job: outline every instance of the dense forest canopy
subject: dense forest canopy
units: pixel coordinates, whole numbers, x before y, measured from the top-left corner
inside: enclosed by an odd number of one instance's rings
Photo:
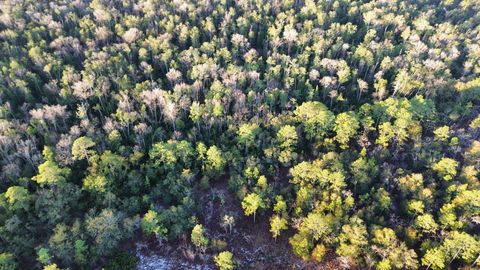
[[[253,226],[269,226],[271,243],[287,242],[291,251],[306,267],[333,261],[338,269],[455,269],[461,267],[480,267],[480,114],[480,2],[475,0],[295,0],[173,0],[5,0],[0,2],[0,269],[127,269],[135,264],[134,256],[119,252],[123,243],[132,242],[141,235],[164,245],[187,237],[194,255],[221,269],[253,269],[261,267],[240,259],[239,249],[231,250],[229,237],[242,219]],[[241,211],[234,213],[224,211],[224,198],[211,195],[212,187],[225,189]],[[198,199],[205,196],[221,205],[208,217]],[[220,229],[206,225],[211,218]]]

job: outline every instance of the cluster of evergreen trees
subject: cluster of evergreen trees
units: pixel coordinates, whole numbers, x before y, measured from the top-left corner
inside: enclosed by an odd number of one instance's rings
[[[119,244],[140,232],[168,241],[187,234],[200,254],[208,251],[211,244],[199,219],[201,205],[194,203],[193,193],[207,190],[218,181],[225,181],[253,225],[258,215],[269,215],[273,241],[291,227],[296,232],[288,239],[294,254],[306,261],[323,262],[326,253],[336,254],[338,264],[344,268],[371,267],[378,269],[441,269],[480,265],[480,139],[480,2],[473,0],[394,0],[388,1],[346,0],[319,1],[215,0],[123,0],[25,1],[6,0],[0,3],[0,269],[91,269],[118,251]],[[227,248],[213,260],[222,269],[230,269],[241,264]],[[234,230],[234,217],[218,217],[226,231]]]

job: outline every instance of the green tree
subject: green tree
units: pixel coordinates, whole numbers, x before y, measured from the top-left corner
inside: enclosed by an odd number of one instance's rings
[[[298,233],[289,239],[289,242],[292,247],[294,254],[299,257],[305,260],[307,260],[310,256],[310,251],[312,247],[312,245],[305,234]]]
[[[204,113],[204,108],[201,104],[196,101],[192,102],[192,103],[190,107],[190,118],[194,123],[198,125],[198,126],[200,130],[200,122],[205,112]]]
[[[181,168],[188,168],[192,165],[193,158],[196,152],[191,143],[185,140],[178,141],[174,140],[169,140],[166,142],[159,142],[153,145],[149,152],[149,156],[151,160],[152,160],[156,167],[166,170],[177,170]]]
[[[2,252],[4,253],[0,253],[0,269],[5,270],[16,270],[18,266],[18,265],[13,254],[6,252]]]
[[[442,244],[442,248],[445,252],[445,256],[450,262],[458,258],[469,264],[473,263],[477,258],[480,253],[480,241],[474,237],[465,232],[461,232],[453,231],[447,237]]]
[[[46,265],[43,269],[44,270],[60,270],[62,269],[58,267],[57,264],[53,263],[55,264]]]
[[[117,253],[114,257],[110,259],[105,267],[105,270],[126,270],[135,269],[137,265],[138,260],[136,256],[127,252],[119,252],[121,253]]]
[[[427,233],[433,234],[437,231],[439,226],[438,225],[431,214],[425,214],[418,216],[415,220],[414,225],[415,223],[415,227],[419,228],[422,232]]]
[[[258,194],[254,193],[251,193],[246,196],[245,197],[242,202],[242,207],[246,216],[249,216],[253,214],[254,218],[254,223],[255,221],[256,213],[259,208],[263,208],[264,204],[263,200],[262,199]]]
[[[432,169],[441,177],[446,181],[452,180],[456,175],[457,173],[458,162],[456,160],[449,158],[442,158],[437,162],[432,165]]]
[[[272,234],[275,240],[280,234],[282,230],[286,230],[288,228],[287,225],[287,219],[281,216],[277,215],[273,215],[270,219],[270,231]]]
[[[221,270],[232,270],[235,268],[235,264],[233,259],[233,255],[231,252],[227,251],[224,251],[215,256],[215,263],[219,268]]]
[[[349,223],[342,226],[342,230],[338,237],[339,243],[336,253],[341,256],[351,258],[349,259],[356,263],[359,263],[364,252],[368,245],[368,236],[367,229],[365,225],[361,219],[357,217],[354,217],[350,219]]]
[[[158,214],[156,211],[152,210],[148,210],[145,214],[141,221],[141,225],[142,231],[148,234],[154,234],[160,236],[166,236],[167,234],[167,229],[163,227],[160,223]]]
[[[40,185],[43,186],[47,184],[54,185],[60,185],[64,184],[69,176],[70,172],[70,168],[63,168],[59,167],[55,161],[54,154],[51,148],[45,147],[43,151],[44,163],[40,164],[38,168],[38,174],[31,179],[36,182]]]
[[[42,246],[37,252],[37,260],[43,265],[47,265],[51,263],[52,258],[49,253],[49,249],[47,248],[43,248]]]
[[[268,183],[267,178],[263,175],[261,175],[257,180],[256,187],[257,187],[262,191],[263,191],[268,187]]]
[[[377,206],[380,211],[384,211],[389,210],[392,204],[392,201],[390,193],[383,188],[379,188],[374,195],[375,198],[378,204]]]
[[[237,139],[239,143],[245,145],[246,150],[252,146],[253,146],[256,137],[260,130],[259,126],[257,124],[253,123],[243,123],[239,128],[237,134]]]
[[[191,235],[191,239],[193,244],[197,247],[199,251],[203,253],[206,251],[209,241],[209,240],[206,236],[205,238],[203,226],[201,224],[197,224],[192,230]]]
[[[296,145],[298,138],[297,132],[295,127],[291,125],[286,125],[282,127],[281,127],[277,133],[277,140],[279,144],[279,146],[283,149],[289,149],[293,147],[293,149]]]
[[[102,210],[99,214],[95,216],[91,216],[86,219],[86,228],[87,232],[94,240],[96,252],[100,255],[106,255],[111,253],[115,248],[119,242],[123,237],[123,232],[120,224],[121,218],[119,214],[113,210],[108,208]]]
[[[278,148],[279,146],[280,151],[278,155],[278,159],[282,164],[287,165],[289,164],[297,158],[297,154],[295,152],[296,147],[298,140],[298,136],[295,127],[290,125],[286,125],[278,130],[276,137],[277,141]]]
[[[317,244],[313,250],[312,253],[312,257],[315,261],[320,262],[322,262],[327,252],[327,249],[325,245],[321,244]]]
[[[476,118],[472,120],[469,126],[472,129],[479,129],[480,127],[480,116],[477,116]]]
[[[276,202],[273,209],[274,212],[280,215],[285,215],[287,211],[287,205],[282,196],[281,195],[277,195],[276,198]]]
[[[422,259],[422,264],[433,269],[444,269],[446,265],[451,264],[455,259],[460,259],[469,264],[473,263],[477,260],[480,249],[480,241],[479,241],[470,235],[464,232],[452,231],[441,244],[441,245],[428,249]]]
[[[80,228],[80,223],[77,219],[72,226],[68,226],[63,223],[60,223],[56,225],[48,241],[48,245],[52,256],[59,260],[63,263],[67,264],[71,264],[73,260],[74,246],[72,241],[76,234]]]
[[[30,201],[30,195],[27,189],[23,187],[19,186],[10,186],[4,194],[5,198],[9,205],[9,208],[15,211],[16,210],[21,210],[19,209],[27,210],[29,209]]]
[[[207,173],[212,175],[213,176],[216,174],[223,174],[223,170],[226,164],[226,161],[224,155],[220,149],[219,149],[214,145],[210,147],[206,153],[205,167]]]
[[[433,248],[428,250],[425,254],[422,259],[422,265],[427,266],[428,269],[438,270],[446,268],[445,267],[445,260],[446,262],[445,254],[442,249],[438,248]]]
[[[403,177],[399,178],[398,184],[400,189],[405,195],[418,193],[417,192],[423,187],[424,180],[423,175],[418,173],[414,173],[414,174],[407,175]]]
[[[91,156],[95,154],[95,151],[90,149],[95,146],[95,142],[91,139],[87,137],[83,136],[78,138],[73,142],[72,147],[72,158],[75,160],[82,160],[86,159],[88,160]]]
[[[386,122],[379,125],[379,135],[376,141],[376,143],[383,146],[384,147],[388,147],[390,142],[395,136],[395,128],[390,122]]]
[[[435,140],[444,142],[448,140],[449,136],[450,130],[448,126],[444,126],[440,127],[435,130],[434,129]]]
[[[114,257],[110,259],[105,267],[105,270],[128,270],[135,269],[137,265],[138,261],[137,257],[127,252],[118,252]]]
[[[340,144],[340,148],[344,149],[348,149],[348,143],[356,134],[360,126],[360,124],[355,113],[350,111],[351,112],[346,112],[338,114],[335,119],[335,125],[333,130],[336,132],[336,136],[333,138]]]
[[[328,131],[330,131],[333,126],[335,118],[333,113],[323,104],[319,102],[313,101],[315,102],[306,102],[296,108],[294,112],[295,115],[300,122],[303,123],[306,135],[308,139],[318,138],[320,139],[324,137]]]
[[[303,219],[299,227],[299,230],[301,233],[309,236],[315,240],[323,239],[325,241],[333,240],[329,237],[332,237],[333,227],[332,216],[326,216],[321,213],[310,212],[307,217]]]
[[[417,256],[414,250],[408,248],[403,242],[399,241],[395,233],[392,229],[388,228],[383,228],[381,229],[375,229],[373,232],[372,244],[373,243],[372,249],[382,260],[377,264],[377,268],[382,267],[379,269],[417,269],[418,265]]]
[[[76,240],[74,245],[75,251],[75,256],[74,258],[76,263],[80,264],[78,265],[83,265],[87,264],[88,255],[88,247],[85,241],[83,240],[77,239],[79,240]]]
[[[77,208],[77,203],[81,196],[81,191],[79,187],[72,183],[68,182],[53,188],[42,188],[37,191],[35,205],[36,213],[40,221],[52,226],[58,223],[70,219],[70,211],[71,211]]]

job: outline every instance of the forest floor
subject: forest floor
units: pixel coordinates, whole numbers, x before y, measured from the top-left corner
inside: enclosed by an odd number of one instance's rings
[[[271,235],[268,215],[257,215],[255,223],[252,216],[244,217],[240,203],[234,194],[227,190],[226,180],[214,183],[210,191],[196,191],[196,202],[200,209],[199,221],[203,226],[210,243],[215,240],[220,240],[226,242],[226,250],[232,252],[237,263],[237,269],[321,269],[340,269],[333,254],[327,256],[325,263],[319,264],[304,262],[295,256],[292,252],[288,240],[295,232],[291,229],[284,232],[275,241]],[[214,256],[220,252],[213,247],[208,249],[204,255],[196,252],[187,235],[175,241],[159,243],[156,239],[141,237],[137,241],[133,251],[139,259],[137,269],[142,270],[162,270],[179,269],[204,270],[217,269],[214,263]],[[220,226],[221,220],[225,213],[235,217],[235,224],[230,233]]]

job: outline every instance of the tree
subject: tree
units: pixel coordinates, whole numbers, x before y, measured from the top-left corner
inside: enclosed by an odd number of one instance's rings
[[[474,141],[473,141],[470,147],[466,153],[465,152],[465,157],[468,163],[469,162],[471,164],[479,164],[480,156],[480,141],[476,140]]]
[[[312,256],[314,260],[318,262],[322,262],[327,251],[325,245],[321,244],[317,244],[313,250],[312,252]]]
[[[423,175],[418,173],[414,173],[400,178],[398,182],[399,187],[401,191],[405,194],[414,194],[418,192],[423,186],[424,180]]]
[[[480,249],[480,242],[470,235],[464,232],[452,231],[440,245],[427,250],[422,259],[422,264],[433,269],[443,269],[447,265],[451,264],[455,260],[459,258],[469,264],[474,263],[477,259]]]
[[[178,111],[179,110],[176,104],[168,98],[166,100],[165,98],[165,103],[163,107],[163,114],[164,114],[166,119],[168,119],[171,123],[173,127],[174,130],[176,130],[176,126],[175,123],[177,119]]]
[[[379,125],[379,136],[376,141],[376,143],[383,146],[383,147],[387,147],[389,146],[389,142],[395,137],[395,128],[390,122],[386,122]]]
[[[372,242],[373,244],[372,249],[382,260],[377,264],[377,268],[381,266],[381,269],[390,269],[394,268],[399,269],[417,269],[418,265],[417,256],[414,250],[410,249],[402,242],[398,240],[396,234],[392,229],[388,228],[383,228],[381,229],[375,229],[373,232],[373,237]]]
[[[445,267],[445,262],[446,260],[445,255],[442,249],[438,248],[434,248],[427,250],[426,254],[423,256],[422,261],[422,265],[427,266],[427,269],[437,270],[444,269]]]
[[[79,239],[77,240],[76,240],[74,245],[75,251],[75,262],[79,264],[80,265],[84,265],[87,263],[88,255],[88,247],[85,241],[80,239]]]
[[[117,269],[120,270],[126,270],[133,269],[137,266],[138,262],[138,260],[136,256],[130,253],[125,251],[122,251],[117,253],[114,257],[110,258],[106,265],[104,269],[109,270]]]
[[[224,251],[215,256],[215,262],[217,266],[218,266],[220,270],[232,270],[235,268],[235,264],[233,260],[233,255],[231,252],[227,251]]]
[[[191,166],[192,159],[195,154],[195,149],[193,148],[191,143],[185,140],[178,141],[174,140],[169,140],[166,142],[159,142],[153,145],[149,152],[149,156],[152,161],[156,167],[164,169],[168,171],[173,170],[179,170],[180,168],[187,167],[187,168]]]
[[[152,210],[148,210],[145,214],[141,221],[141,225],[142,231],[148,234],[154,234],[158,236],[162,237],[167,235],[167,229],[163,227],[160,223],[159,219],[158,214],[156,211]]]
[[[74,254],[74,245],[72,241],[80,228],[80,224],[79,220],[76,220],[71,227],[63,223],[59,223],[54,227],[53,232],[50,236],[48,240],[48,244],[49,250],[54,258],[65,264],[71,264],[73,260]]]
[[[36,182],[40,185],[43,186],[47,184],[54,185],[61,185],[65,183],[70,173],[70,168],[63,168],[59,167],[55,161],[53,152],[51,148],[45,147],[43,151],[43,154],[45,162],[39,165],[38,170],[38,174],[31,179]]]
[[[309,259],[311,246],[312,245],[305,234],[298,233],[289,239],[289,242],[292,247],[294,254],[299,257],[305,260]]]
[[[446,181],[452,180],[456,175],[457,173],[458,162],[456,160],[449,158],[442,158],[437,162],[432,165],[432,169],[437,172],[437,174],[441,177]]]
[[[290,125],[284,125],[277,133],[277,143],[280,149],[280,152],[278,158],[280,162],[286,165],[295,160],[297,156],[295,152],[296,146],[297,145],[298,137],[295,127]]]
[[[315,102],[306,102],[299,106],[295,109],[294,113],[297,118],[304,126],[305,132],[308,139],[319,138],[323,138],[326,134],[332,128],[335,118],[333,113],[327,109],[325,105],[319,102],[313,101]]]
[[[387,259],[384,259],[382,260],[376,264],[376,269],[379,270],[391,270],[392,268],[391,261]]]
[[[205,238],[203,227],[201,224],[197,224],[192,230],[191,235],[191,239],[193,244],[197,247],[200,252],[205,253],[207,247],[209,242],[209,240],[206,236]]]
[[[359,122],[354,112],[345,112],[337,115],[335,119],[335,125],[333,130],[336,132],[336,136],[334,138],[340,145],[341,149],[348,149],[348,143],[355,135],[360,126]]]
[[[4,253],[0,253],[0,269],[5,270],[13,270],[17,269],[17,263],[15,260],[15,256],[14,258],[13,254],[6,252],[2,252]]]
[[[257,124],[253,123],[243,123],[239,128],[237,134],[237,138],[239,143],[245,145],[246,150],[252,146],[255,140],[255,138],[259,131],[259,127]]]
[[[329,241],[328,238],[332,236],[331,234],[333,231],[333,225],[332,221],[331,216],[326,216],[320,213],[310,212],[307,217],[303,219],[299,227],[299,230],[301,233],[309,236],[315,240],[323,239],[323,241]]]
[[[274,212],[281,215],[285,215],[287,210],[287,205],[282,196],[281,195],[277,195],[276,198],[276,202],[273,209]]]
[[[256,187],[258,187],[262,192],[265,191],[268,186],[267,178],[263,175],[261,175],[257,180]]]
[[[18,262],[15,268],[41,268],[89,269],[101,265],[110,270],[133,267],[134,257],[117,251],[123,241],[138,231],[165,244],[190,234],[199,220],[206,223],[219,222],[226,233],[232,233],[237,213],[223,210],[237,198],[246,216],[272,208],[267,221],[252,226],[267,226],[275,237],[290,226],[297,231],[288,239],[295,254],[307,261],[335,260],[337,268],[417,269],[419,254],[423,268],[475,268],[479,263],[478,248],[480,216],[480,116],[480,45],[478,0],[406,1],[321,1],[309,0],[259,1],[200,1],[122,0],[32,1],[2,0],[0,16],[0,247],[4,260]],[[263,261],[242,264],[243,268],[286,268],[274,258],[269,266]],[[223,251],[221,239],[211,246]]]
[[[9,205],[9,208],[13,210],[13,211],[22,209],[24,210],[28,210],[30,202],[30,195],[27,189],[23,187],[19,186],[10,186],[4,194],[5,197]]]
[[[298,34],[296,30],[293,28],[289,27],[284,31],[283,36],[285,40],[288,45],[288,52],[290,52],[290,49],[292,45],[296,42]]]
[[[227,227],[228,229],[228,230],[231,234],[234,224],[235,226],[235,218],[233,216],[229,215],[224,215],[220,222],[221,227],[223,227],[227,232]]]
[[[136,41],[141,35],[141,33],[139,29],[135,28],[130,28],[124,33],[122,37],[125,42],[128,43],[132,43]]]
[[[279,145],[282,149],[286,149],[295,148],[298,138],[298,136],[295,127],[291,125],[286,125],[282,127],[281,127],[277,133],[277,138]]]
[[[99,214],[95,216],[91,216],[87,217],[85,226],[88,234],[94,239],[95,247],[96,251],[99,255],[103,255],[110,254],[114,249],[123,237],[123,233],[120,225],[121,219],[120,214],[111,209],[106,208],[102,210]]]
[[[456,259],[460,258],[464,261],[469,264],[473,263],[477,258],[480,251],[480,241],[474,237],[465,232],[460,232],[454,231],[449,234],[442,244],[442,248],[445,253],[445,257],[448,259],[450,263]]]
[[[62,270],[57,266],[58,265],[54,263],[54,264],[47,265],[42,269],[45,270]]]
[[[46,225],[51,227],[61,222],[69,220],[70,212],[75,209],[79,199],[81,196],[81,190],[77,185],[70,183],[65,183],[65,184],[51,188],[44,188],[37,190],[35,204],[36,213],[38,217],[38,219]]]
[[[73,142],[72,147],[72,158],[75,160],[82,160],[86,159],[88,160],[94,153],[95,155],[95,151],[89,149],[95,146],[95,142],[91,139],[87,137],[83,136],[78,138]]]
[[[472,120],[469,126],[472,129],[479,129],[480,127],[480,116],[477,116],[476,118]]]
[[[49,253],[49,249],[47,248],[43,248],[42,246],[37,252],[37,260],[43,265],[47,265],[51,263],[52,258]]]
[[[438,225],[431,214],[425,214],[418,216],[415,220],[415,226],[421,230],[422,232],[427,233],[433,234],[434,233],[438,230]]]
[[[124,181],[128,174],[128,164],[124,158],[108,150],[99,155],[95,155],[90,158],[90,165],[88,168],[89,173],[83,182],[83,188],[89,191],[98,198],[102,198],[106,194],[113,192],[118,184],[116,185],[119,181]]]
[[[272,234],[275,240],[280,234],[282,230],[286,230],[288,228],[287,225],[287,219],[278,215],[275,215],[270,218],[270,231]]]
[[[390,193],[383,188],[379,188],[374,195],[377,203],[378,201],[377,207],[380,211],[381,212],[390,209],[391,205],[392,205],[392,201]]]
[[[379,173],[379,169],[374,158],[367,157],[367,152],[365,148],[363,148],[358,159],[357,159],[351,163],[350,169],[353,175],[354,190],[353,191],[358,194],[362,194],[367,193],[370,189],[370,185],[372,181],[372,178],[376,177]]]
[[[435,140],[443,142],[447,141],[450,135],[449,134],[450,130],[448,126],[444,126],[440,127],[435,130],[434,131],[435,136]]]
[[[349,223],[342,226],[342,230],[338,237],[339,241],[339,245],[337,249],[336,248],[336,253],[341,256],[351,258],[349,259],[359,264],[362,254],[368,245],[368,236],[367,229],[363,222],[364,221],[357,217],[352,217],[349,222]]]
[[[224,168],[226,164],[226,161],[223,154],[220,149],[219,149],[214,145],[209,148],[207,152],[206,151],[205,169],[207,173],[213,176],[216,174],[222,174]]]
[[[190,118],[198,127],[200,130],[200,122],[205,112],[204,111],[204,107],[199,102],[195,101],[191,103],[189,115],[190,117]]]
[[[263,201],[261,197],[257,194],[255,193],[251,193],[246,196],[245,197],[242,202],[242,207],[246,216],[249,216],[253,214],[254,218],[255,223],[255,219],[256,213],[259,208],[263,208]]]

